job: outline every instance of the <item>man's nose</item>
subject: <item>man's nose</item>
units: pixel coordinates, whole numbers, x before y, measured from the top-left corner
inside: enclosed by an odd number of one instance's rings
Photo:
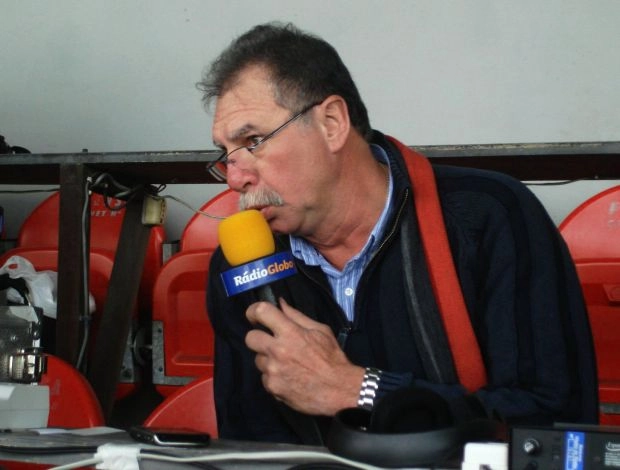
[[[257,179],[256,174],[253,170],[253,162],[254,160],[251,153],[246,149],[242,149],[235,153],[235,157],[232,162],[228,163],[226,176],[227,178],[226,182],[230,188],[236,191],[241,191],[249,185],[255,184]]]

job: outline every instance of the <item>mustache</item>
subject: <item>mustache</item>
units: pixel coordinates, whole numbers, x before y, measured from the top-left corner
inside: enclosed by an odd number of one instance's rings
[[[257,207],[272,206],[279,206],[283,205],[283,199],[277,192],[269,189],[260,189],[255,191],[241,194],[239,200],[239,209],[244,210]]]

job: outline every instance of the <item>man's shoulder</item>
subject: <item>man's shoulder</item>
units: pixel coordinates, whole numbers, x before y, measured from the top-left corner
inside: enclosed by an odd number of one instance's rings
[[[456,195],[461,198],[472,198],[476,200],[483,198],[489,198],[504,206],[527,206],[532,205],[542,207],[534,193],[521,181],[509,175],[499,172],[475,168],[440,165],[433,165],[437,186],[440,197],[448,197]]]
[[[486,227],[508,223],[514,227],[526,225],[529,229],[548,227],[552,225],[546,209],[530,189],[521,181],[509,175],[499,172],[463,167],[436,165],[434,168],[439,196],[448,225],[461,225],[468,222],[477,227]]]
[[[507,174],[495,171],[470,167],[433,164],[433,168],[438,184],[442,184],[457,188],[461,187],[467,188],[482,184],[480,190],[487,190],[491,187],[505,187],[511,190],[522,190],[526,187],[523,182]]]

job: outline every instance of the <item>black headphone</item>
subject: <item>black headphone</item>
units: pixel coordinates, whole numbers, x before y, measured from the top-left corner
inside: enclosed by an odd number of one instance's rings
[[[336,414],[331,426],[327,442],[328,449],[335,454],[349,459],[385,467],[403,467],[437,465],[461,457],[464,446],[467,442],[502,440],[504,430],[500,422],[479,414],[467,413],[454,413],[454,405],[438,394],[428,389],[413,387],[397,390],[387,395],[377,403],[372,411],[356,408],[345,409]]]

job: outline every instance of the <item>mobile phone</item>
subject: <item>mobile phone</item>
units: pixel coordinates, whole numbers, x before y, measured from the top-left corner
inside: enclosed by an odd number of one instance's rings
[[[209,445],[211,439],[209,433],[187,428],[168,428],[140,426],[134,426],[129,429],[130,436],[137,441],[160,446],[193,447],[198,446],[205,446]]]

